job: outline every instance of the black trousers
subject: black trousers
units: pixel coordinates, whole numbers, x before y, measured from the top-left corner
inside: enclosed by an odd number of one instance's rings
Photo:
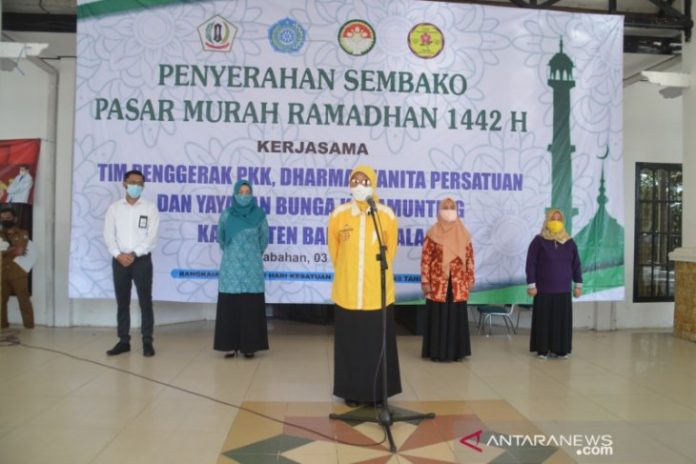
[[[152,295],[153,268],[150,254],[136,258],[130,266],[124,267],[114,258],[112,262],[114,285],[117,303],[117,332],[120,342],[129,343],[130,339],[130,308],[132,283],[135,283],[141,312],[141,331],[143,343],[151,343],[153,339],[154,316],[153,312]]]

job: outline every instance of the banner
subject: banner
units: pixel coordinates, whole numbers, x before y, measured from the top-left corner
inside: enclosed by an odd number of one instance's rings
[[[232,185],[239,178],[250,180],[261,205],[269,214],[270,244],[264,256],[268,303],[328,303],[333,271],[326,246],[326,224],[332,208],[349,200],[348,175],[358,163],[377,169],[379,198],[394,210],[399,220],[399,248],[394,266],[398,303],[421,301],[419,269],[423,238],[436,216],[440,199],[454,197],[461,217],[473,236],[476,264],[476,288],[469,302],[527,302],[524,269],[527,246],[540,230],[547,207],[561,208],[582,255],[587,300],[623,299],[622,61],[623,17],[438,2],[359,0],[333,1],[311,0],[296,4],[278,0],[176,2],[155,0],[126,2],[81,2],[78,7],[77,88],[70,282],[71,298],[112,297],[111,259],[102,240],[104,214],[110,203],[124,196],[121,180],[128,169],[142,169],[147,180],[143,196],[156,203],[161,213],[160,239],[154,255],[154,299],[197,302],[216,301],[220,249],[216,242],[217,220],[230,201]]]
[[[16,139],[14,140],[0,140],[0,203],[7,204],[33,204],[33,190],[40,147],[40,139]]]

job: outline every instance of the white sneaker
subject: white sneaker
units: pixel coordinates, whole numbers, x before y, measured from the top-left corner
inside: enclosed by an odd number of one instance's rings
[[[536,357],[539,359],[547,359],[547,355],[540,354]]]

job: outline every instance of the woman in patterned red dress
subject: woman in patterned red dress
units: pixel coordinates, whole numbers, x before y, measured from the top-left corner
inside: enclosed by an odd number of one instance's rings
[[[422,357],[437,361],[458,361],[471,354],[468,321],[467,301],[474,284],[474,252],[470,234],[457,215],[456,203],[449,197],[440,202],[437,221],[429,230],[423,245],[421,264],[421,282],[426,301],[426,327],[423,340]]]

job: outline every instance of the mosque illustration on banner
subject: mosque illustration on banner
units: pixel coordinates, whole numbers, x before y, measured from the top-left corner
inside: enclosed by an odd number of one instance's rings
[[[610,215],[605,207],[610,200],[606,197],[604,163],[609,154],[608,146],[604,155],[600,157],[602,164],[599,192],[597,199],[597,209],[593,217],[577,234],[573,234],[573,217],[578,214],[578,210],[572,206],[572,195],[573,181],[571,156],[575,149],[571,142],[570,121],[570,91],[575,85],[573,78],[573,62],[563,50],[563,40],[561,39],[558,53],[553,56],[549,63],[550,68],[548,84],[553,90],[553,138],[547,149],[552,155],[552,185],[551,206],[560,209],[566,218],[566,229],[575,241],[578,247],[584,272],[607,271],[595,279],[596,283],[588,288],[597,290],[623,286],[624,242],[624,229],[615,218]]]

